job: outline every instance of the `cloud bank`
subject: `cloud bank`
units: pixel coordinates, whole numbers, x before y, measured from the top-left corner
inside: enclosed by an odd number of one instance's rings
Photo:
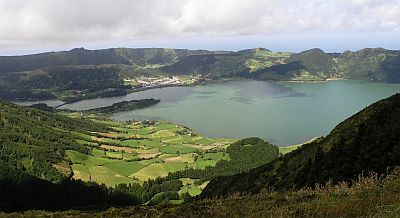
[[[400,0],[243,0],[34,0],[0,0],[0,48],[38,44],[66,44],[80,42],[156,39],[202,36],[219,36],[262,35],[342,32],[349,33],[400,32]]]

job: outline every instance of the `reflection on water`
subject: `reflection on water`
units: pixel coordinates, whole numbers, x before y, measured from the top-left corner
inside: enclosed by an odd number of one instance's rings
[[[81,101],[61,107],[76,110],[83,110],[112,105],[116,102],[147,98],[156,98],[161,99],[161,103],[148,108],[114,114],[113,118],[119,120],[143,119],[158,120],[166,120],[188,126],[201,134],[211,137],[225,137],[240,138],[256,136],[263,138],[279,145],[297,144],[314,137],[328,134],[331,129],[341,121],[374,102],[400,91],[400,84],[392,84],[374,83],[355,81],[333,81],[322,83],[288,83],[282,82],[278,83],[248,80],[241,81],[213,82],[203,86],[189,87],[171,87],[144,91],[120,97],[103,98]]]

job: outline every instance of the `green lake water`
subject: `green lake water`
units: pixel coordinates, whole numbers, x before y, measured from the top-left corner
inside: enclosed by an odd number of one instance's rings
[[[340,122],[372,103],[400,91],[400,84],[373,83],[358,81],[332,81],[320,83],[294,83],[284,82],[278,83],[246,80],[238,81],[211,83],[204,86],[160,89],[152,97],[158,97],[169,96],[161,103],[153,107],[134,111],[115,114],[114,118],[118,120],[141,119],[162,119],[185,125],[204,135],[211,137],[233,137],[240,138],[254,136],[258,136],[278,145],[286,145],[299,143],[316,136],[326,135]]]
[[[211,137],[220,137],[241,138],[253,136],[261,137],[277,145],[286,145],[300,143],[311,138],[328,134],[338,123],[374,102],[380,99],[388,97],[400,91],[400,84],[373,83],[361,81],[334,81],[315,83],[311,82],[297,83],[281,82],[277,83],[271,82],[248,80],[239,80],[241,81],[212,82],[205,85],[193,87],[173,87],[149,90],[131,94],[122,97],[102,98],[78,102],[62,107],[77,110],[87,109],[109,105],[120,101],[152,97],[162,99],[160,104],[144,109],[114,114],[114,119],[119,120],[141,119],[166,120],[187,126],[199,133]]]

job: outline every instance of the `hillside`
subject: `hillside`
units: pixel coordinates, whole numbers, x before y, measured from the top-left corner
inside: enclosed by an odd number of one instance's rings
[[[174,202],[181,203],[185,199],[198,195],[211,178],[221,175],[231,175],[241,172],[246,172],[255,167],[260,166],[278,157],[278,148],[258,138],[252,138],[241,140],[217,138],[205,138],[185,127],[165,122],[136,121],[120,122],[109,120],[103,115],[84,112],[68,112],[50,113],[33,108],[19,106],[0,100],[0,192],[0,210],[53,209],[68,209],[82,207],[104,208],[104,207],[141,204],[147,203],[152,205],[164,202]],[[153,98],[141,101],[125,102],[120,105],[99,109],[102,113],[111,110],[122,110],[126,107],[140,107],[159,102]],[[36,105],[37,108],[48,110],[42,105]],[[259,156],[255,162],[249,157]],[[64,200],[54,200],[60,198]]]
[[[56,99],[69,102],[92,98],[107,96],[119,96],[146,88],[146,83],[140,83],[145,78],[152,78],[167,79],[173,75],[179,77],[180,81],[170,85],[187,84],[191,79],[196,78],[190,85],[196,84],[204,79],[245,78],[261,80],[284,81],[325,81],[329,79],[350,79],[397,83],[400,82],[400,51],[387,50],[378,48],[374,49],[369,48],[354,52],[347,51],[341,54],[337,53],[329,54],[319,49],[312,49],[298,53],[280,52],[275,52],[262,48],[249,49],[235,52],[227,51],[216,51],[154,48],[133,49],[129,48],[117,48],[98,50],[88,50],[81,48],[68,51],[19,56],[0,56],[0,98],[11,100],[33,100]],[[155,87],[161,87],[166,86],[161,83]]]
[[[82,48],[76,48],[69,51],[53,52],[38,54],[19,56],[0,56],[0,73],[13,72],[30,71],[54,66],[77,65],[93,65],[116,64],[130,65],[143,66],[155,64],[160,65],[171,63],[175,61],[179,58],[191,55],[214,53],[209,51],[201,50],[172,49],[154,48],[141,48],[137,49],[125,48],[114,48],[98,50],[89,50]]]
[[[335,63],[331,57],[320,49],[313,49],[294,54],[291,54],[289,58],[287,58],[283,64],[276,65],[261,69],[256,72],[257,77],[262,79],[269,80],[297,80],[304,81],[325,80],[336,76],[335,71]]]
[[[202,193],[201,197],[206,198],[214,196],[225,196],[237,192],[243,192],[256,193],[264,189],[286,190],[294,187],[299,188],[306,186],[312,186],[316,183],[323,184],[330,180],[334,183],[345,181],[349,182],[362,172],[367,173],[373,171],[380,174],[385,173],[388,168],[400,165],[400,94],[397,94],[373,104],[358,113],[347,119],[335,127],[328,136],[304,145],[300,148],[288,154],[281,157],[270,163],[250,171],[250,172],[228,177],[223,177],[217,178],[211,181]]]
[[[400,72],[399,68],[400,58],[400,51],[396,51],[379,48],[374,49],[370,48],[366,48],[356,52],[347,51],[342,54],[336,58],[338,72],[340,72],[347,77],[353,79],[360,79],[374,81],[384,81],[389,82],[396,83],[400,82]]]
[[[280,52],[273,52],[269,50],[261,48],[254,49],[251,49],[234,52],[227,54],[212,54],[188,56],[171,65],[164,67],[161,71],[174,74],[200,74],[212,78],[248,77],[255,71],[263,68],[281,64],[289,57],[290,53]]]
[[[374,174],[373,175],[361,177],[355,181],[351,187],[348,183],[342,183],[338,185],[327,184],[316,189],[304,189],[296,191],[277,192],[272,190],[262,192],[254,195],[234,195],[224,199],[209,199],[198,201],[193,201],[178,205],[136,206],[116,208],[111,208],[104,211],[63,211],[56,212],[40,211],[26,211],[18,214],[19,216],[36,217],[139,217],[252,217],[397,217],[400,204],[400,197],[398,193],[398,185],[400,182],[400,170],[396,169],[394,172],[387,176],[381,178]],[[0,216],[12,217],[17,215],[13,214],[0,213]]]

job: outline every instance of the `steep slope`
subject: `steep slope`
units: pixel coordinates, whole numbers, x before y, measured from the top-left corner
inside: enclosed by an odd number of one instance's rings
[[[351,79],[358,79],[375,81],[386,82],[391,82],[396,83],[400,82],[400,51],[396,51],[379,48],[368,48],[355,52],[346,51],[335,59],[337,63],[338,67],[338,72],[342,74]]]
[[[261,48],[257,48],[253,49],[249,49],[235,52],[219,54],[196,55],[184,57],[174,64],[164,67],[161,71],[174,74],[201,74],[212,78],[247,77],[252,77],[253,72],[270,66],[282,64],[291,54],[287,52],[273,52],[267,49]]]
[[[327,75],[328,76],[332,76],[335,72],[334,73],[334,68],[335,64],[331,57],[323,51],[321,49],[315,48],[316,49],[312,49],[301,52],[300,53],[291,55],[289,59],[287,60],[288,62],[299,61],[305,66],[307,70],[313,73],[321,73],[321,72]]]
[[[305,51],[296,54],[292,54],[289,58],[286,59],[284,64],[277,65],[262,69],[257,72],[257,76],[262,79],[273,80],[324,80],[333,77],[335,74],[335,64],[331,56],[325,53],[320,49],[313,49]]]
[[[37,211],[28,211],[18,214],[22,216],[33,217],[69,217],[73,216],[82,217],[113,217],[117,216],[130,217],[240,217],[343,217],[397,217],[400,204],[400,196],[398,193],[398,184],[400,184],[400,170],[396,169],[390,174],[383,178],[378,178],[375,174],[357,179],[350,188],[348,184],[342,183],[336,186],[328,185],[314,189],[306,189],[295,191],[278,192],[269,190],[253,195],[234,195],[224,199],[220,198],[207,199],[199,201],[192,201],[179,205],[136,206],[121,208],[112,208],[105,211],[67,211],[59,212]],[[0,216],[6,216],[10,214],[0,213]]]
[[[341,181],[350,181],[362,172],[367,173],[371,171],[379,173],[385,173],[388,167],[400,165],[400,93],[393,96],[375,103],[349,118],[344,121],[334,128],[330,134],[326,137],[309,144],[304,145],[300,148],[268,164],[253,170],[249,172],[229,177],[223,177],[212,180],[203,192],[202,198],[221,195],[225,196],[235,192],[248,192],[255,193],[265,188],[284,189],[289,189],[295,187],[311,186],[317,183],[324,183],[331,179],[334,183]]]
[[[155,48],[140,48],[136,49],[128,48],[114,48],[98,50],[89,50],[82,48],[76,48],[69,51],[53,52],[20,56],[0,56],[0,73],[11,72],[30,71],[53,66],[76,65],[92,65],[117,64],[144,66],[148,64],[157,64],[161,65],[171,63],[180,58],[191,55],[210,54],[215,52],[200,50],[173,49]]]
[[[36,177],[46,180],[58,182],[67,176],[56,170],[55,165],[63,165],[65,150],[72,149],[86,154],[89,150],[84,146],[76,143],[76,139],[80,139],[79,133],[85,133],[88,131],[108,131],[106,126],[79,119],[73,119],[58,115],[47,113],[36,109],[21,107],[0,100],[0,159],[3,164],[7,165]]]

